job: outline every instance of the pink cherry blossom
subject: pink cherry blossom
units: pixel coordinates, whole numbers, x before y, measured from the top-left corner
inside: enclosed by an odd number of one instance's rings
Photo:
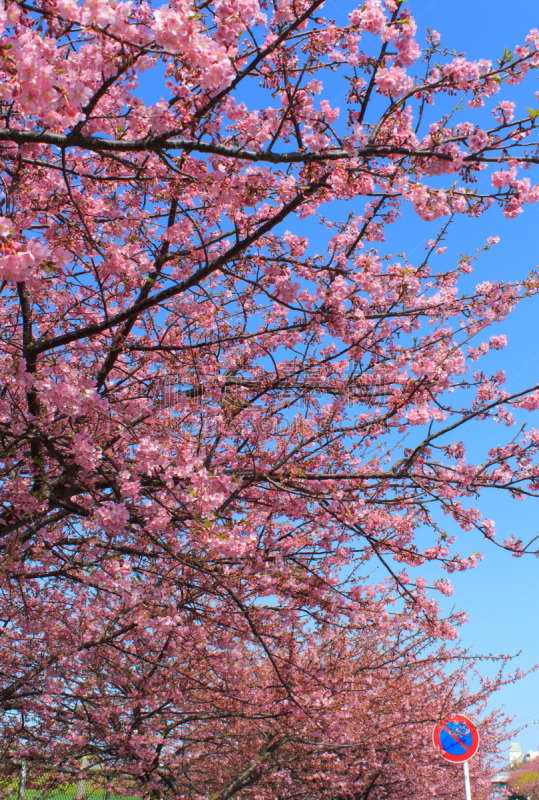
[[[472,135],[468,137],[467,142],[469,148],[471,152],[475,152],[479,151],[488,146],[490,139],[489,135],[484,131],[477,128]]]
[[[515,106],[516,107],[515,103],[511,101],[500,101],[494,111],[495,116],[497,121],[501,123],[507,122],[511,122],[514,117]]]
[[[13,224],[10,220],[5,217],[0,217],[0,237],[4,238],[8,237],[13,231]]]
[[[514,167],[506,171],[498,171],[493,173],[491,179],[493,187],[499,188],[503,188],[510,185],[515,181],[517,173],[517,169]]]
[[[410,90],[413,84],[412,78],[408,76],[404,69],[400,67],[393,67],[389,69],[385,68],[378,71],[376,78],[376,84],[380,93],[387,95],[390,94],[397,97]]]
[[[95,513],[95,519],[103,530],[108,534],[112,536],[119,532],[124,530],[129,518],[129,513],[126,507],[123,503],[117,503],[109,502],[103,504]]]
[[[455,641],[467,617],[457,610],[445,615],[438,601],[451,594],[451,574],[474,568],[481,559],[476,542],[497,541],[516,558],[538,550],[534,539],[520,541],[484,508],[494,490],[511,499],[539,494],[538,383],[507,383],[503,370],[509,312],[537,292],[537,275],[485,274],[493,236],[472,256],[450,247],[454,215],[516,217],[539,200],[531,116],[516,120],[515,88],[539,65],[537,30],[500,63],[458,55],[432,30],[422,52],[412,11],[396,0],[367,0],[343,20],[305,0],[139,3],[110,0],[51,0],[45,4],[10,3],[0,9],[1,290],[0,497],[1,731],[3,787],[21,759],[47,775],[74,784],[84,755],[106,766],[91,778],[117,796],[273,800],[277,798],[451,798],[463,789],[425,742],[443,713],[468,710],[480,720],[483,759],[471,763],[475,795],[485,796],[506,719],[494,709],[505,671],[472,690],[470,679],[479,669]],[[417,215],[427,248],[406,250],[398,223],[412,224]],[[440,530],[441,513],[453,528],[447,535]],[[453,532],[467,531],[458,548]]]

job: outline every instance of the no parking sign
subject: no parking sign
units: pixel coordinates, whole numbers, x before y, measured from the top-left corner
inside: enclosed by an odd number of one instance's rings
[[[433,734],[433,742],[435,747],[445,759],[454,763],[462,763],[468,761],[477,751],[479,743],[479,734],[474,724],[465,716],[458,714],[454,714],[436,724]]]
[[[479,734],[474,724],[464,715],[454,714],[447,717],[436,724],[433,733],[433,744],[443,758],[453,763],[463,763],[466,800],[471,800],[471,791],[468,766],[468,762],[478,750],[479,742]]]

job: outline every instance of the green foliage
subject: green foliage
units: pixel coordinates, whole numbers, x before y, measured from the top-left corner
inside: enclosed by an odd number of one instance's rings
[[[523,764],[516,765],[511,769],[508,781],[508,786],[514,793],[531,800],[539,800],[539,758],[536,758]]]

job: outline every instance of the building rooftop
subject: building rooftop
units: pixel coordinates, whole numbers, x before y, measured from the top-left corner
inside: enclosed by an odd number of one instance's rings
[[[539,748],[537,751],[531,750],[524,754],[522,752],[520,745],[517,743],[512,743],[509,748],[509,766],[523,764],[531,760],[539,757]],[[490,782],[499,788],[505,785],[508,773],[506,767],[497,775]]]

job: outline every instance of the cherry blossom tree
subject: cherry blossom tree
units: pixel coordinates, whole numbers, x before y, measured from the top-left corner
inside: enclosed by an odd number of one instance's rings
[[[3,191],[0,258],[2,331],[0,419],[1,477],[0,690],[4,748],[14,754],[73,760],[90,753],[156,790],[163,780],[175,795],[231,797],[244,789],[236,781],[256,751],[292,763],[301,782],[305,765],[318,763],[322,775],[343,774],[343,798],[365,769],[364,749],[343,756],[346,741],[374,748],[378,778],[357,790],[372,797],[402,791],[387,784],[385,728],[377,740],[368,721],[345,719],[369,667],[351,674],[350,695],[335,689],[341,665],[325,654],[332,649],[371,666],[379,696],[386,686],[398,732],[408,725],[410,711],[396,699],[404,684],[426,703],[413,733],[438,715],[485,699],[447,691],[436,667],[405,643],[405,633],[443,655],[462,617],[441,618],[433,591],[452,593],[446,573],[473,567],[480,555],[457,553],[440,524],[440,511],[480,538],[497,541],[494,523],[480,514],[475,500],[486,487],[519,499],[539,491],[536,428],[492,441],[481,464],[468,460],[460,429],[491,419],[512,426],[512,411],[539,408],[539,385],[507,392],[502,370],[490,375],[473,366],[484,354],[504,348],[505,337],[486,330],[538,290],[536,273],[521,281],[469,283],[476,253],[444,269],[435,263],[453,218],[480,215],[498,204],[511,219],[539,198],[539,189],[523,172],[539,160],[534,103],[520,116],[509,94],[539,63],[539,31],[495,63],[453,55],[431,30],[423,47],[411,11],[395,0],[366,0],[342,27],[322,16],[322,0],[175,2],[155,8],[145,2],[21,0],[2,7],[1,161]],[[384,253],[382,244],[405,208],[441,226],[420,262]],[[401,752],[398,777],[404,795],[417,776]],[[415,570],[436,562],[441,571],[432,588]],[[502,546],[517,556],[536,547],[507,537]],[[329,741],[339,748],[327,769],[317,755]],[[407,675],[399,690],[382,656],[389,647],[396,674]],[[490,175],[489,189],[481,194],[475,185],[480,172]],[[261,768],[256,780],[262,796],[272,795]],[[429,704],[422,686],[440,686]],[[418,530],[430,531],[428,546],[418,543]],[[342,110],[331,103],[341,86]]]
[[[510,771],[508,779],[508,786],[513,795],[525,798],[529,798],[529,800],[536,800],[539,796],[539,759],[535,758],[523,764],[516,765]]]
[[[91,660],[77,652],[48,678],[47,692],[26,697],[25,716],[17,715],[17,727],[4,728],[4,739],[26,740],[30,767],[27,786],[42,787],[39,764],[76,764],[82,750],[102,769],[92,773],[93,783],[111,785],[115,793],[132,795],[134,778],[139,790],[187,798],[278,797],[321,798],[432,797],[456,798],[462,795],[462,770],[446,762],[431,746],[433,723],[452,710],[465,711],[480,720],[482,755],[471,764],[475,796],[488,797],[497,747],[507,736],[507,720],[497,712],[484,711],[492,694],[506,682],[501,672],[493,680],[481,680],[478,691],[470,692],[470,678],[478,665],[463,651],[445,646],[434,648],[435,637],[417,630],[411,631],[409,621],[396,614],[389,626],[381,614],[372,613],[366,623],[343,630],[326,627],[318,632],[296,625],[272,642],[272,661],[278,665],[279,681],[272,663],[254,648],[245,646],[233,632],[211,629],[208,615],[197,625],[149,631],[123,637],[121,649],[106,643],[93,647]],[[74,781],[71,774],[50,772],[46,775],[53,785]],[[387,601],[379,596],[380,609]]]

